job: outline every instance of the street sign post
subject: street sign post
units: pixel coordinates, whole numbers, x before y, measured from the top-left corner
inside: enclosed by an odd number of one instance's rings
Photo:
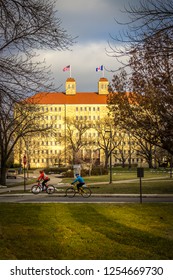
[[[142,203],[142,177],[144,177],[144,168],[140,167],[138,168],[137,169],[137,177],[141,178],[140,179],[140,203]]]
[[[24,155],[23,158],[24,172],[24,193],[26,190],[26,167],[25,169],[27,161],[26,155]]]

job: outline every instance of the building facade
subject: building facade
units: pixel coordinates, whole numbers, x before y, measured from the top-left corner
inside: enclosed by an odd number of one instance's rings
[[[38,107],[40,114],[39,124],[43,129],[48,130],[48,134],[40,132],[36,135],[26,138],[24,142],[20,142],[15,152],[15,163],[19,163],[22,161],[20,150],[24,150],[27,158],[28,167],[35,168],[42,168],[59,165],[63,165],[85,162],[104,164],[104,152],[98,144],[100,140],[100,135],[99,130],[94,128],[93,124],[98,124],[108,117],[109,110],[108,110],[107,105],[108,87],[109,83],[106,78],[102,77],[98,83],[98,92],[76,92],[76,82],[74,78],[68,78],[66,81],[65,92],[54,92],[48,93],[42,92],[35,95],[30,98],[34,105]],[[113,158],[113,163],[120,164],[122,158],[118,158],[119,153],[117,149]],[[139,162],[134,153],[132,160],[133,163]],[[126,156],[129,152],[129,147],[126,147]],[[120,135],[118,131],[116,135]],[[129,161],[128,156],[126,161]]]

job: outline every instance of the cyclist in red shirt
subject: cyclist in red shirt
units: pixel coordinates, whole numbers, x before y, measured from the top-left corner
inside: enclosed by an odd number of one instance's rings
[[[44,190],[46,187],[46,181],[47,183],[50,179],[44,172],[44,170],[41,170],[40,172],[40,176],[38,177],[38,181],[42,181],[42,184]]]

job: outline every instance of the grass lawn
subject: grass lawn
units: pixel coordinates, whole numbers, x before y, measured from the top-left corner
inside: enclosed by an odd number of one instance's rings
[[[0,205],[0,260],[19,259],[61,259],[96,260],[131,259],[157,259],[173,259],[173,204],[162,203],[152,204],[98,204],[29,204],[2,203]]]
[[[100,194],[139,194],[140,190],[139,191],[140,187],[139,181],[135,182],[122,183],[104,184],[100,184],[96,185],[88,184],[89,185],[91,189],[93,194],[95,193]],[[169,179],[168,180],[152,181],[142,181],[142,193],[145,194],[173,194],[173,180]]]
[[[137,172],[133,170],[134,171],[127,171],[129,170],[123,171],[124,170],[119,171],[115,170],[112,174],[112,180],[115,181],[124,180],[137,179]],[[146,179],[153,178],[151,179],[161,180],[170,179],[170,175],[168,172],[162,171],[156,171],[144,170],[144,178],[142,179]],[[83,177],[87,183],[106,182],[109,182],[110,177],[109,173],[108,175],[90,176]],[[70,182],[74,179],[72,178],[63,178],[63,182]]]
[[[86,178],[87,185],[90,187],[93,194],[139,194],[140,190],[139,178],[135,181],[134,182],[128,181],[127,182],[123,181],[125,179],[119,181],[115,181],[111,184],[108,184],[108,182],[103,183],[99,184],[99,180],[98,182],[95,180],[91,177],[88,179]],[[151,179],[149,178],[143,178],[142,181],[142,193],[145,194],[173,194],[173,179],[169,178],[170,177],[162,178],[156,177]],[[61,183],[57,189],[57,193],[61,194],[65,194],[65,191],[67,187],[66,185],[62,186]],[[19,190],[12,189],[10,193],[23,193],[24,191],[23,189]],[[73,181],[72,180],[68,178],[69,179],[63,179],[64,184],[65,183]],[[8,188],[4,190],[6,190],[7,194],[8,192]],[[27,192],[30,192],[30,189],[28,189]],[[97,182],[97,184],[93,184],[96,183]]]
[[[139,194],[139,190],[140,186],[139,179],[134,171],[123,171],[119,172],[113,172],[113,183],[108,185],[109,179],[109,175],[98,176],[84,177],[86,184],[92,189],[92,193],[105,194]],[[143,194],[173,194],[173,180],[167,172],[161,171],[144,171],[144,178],[142,178],[142,190]],[[69,178],[64,178],[63,181],[65,183],[69,183],[73,180]],[[132,180],[134,179],[137,181],[129,181],[125,182],[124,180]],[[105,184],[99,184],[99,182],[105,182]]]

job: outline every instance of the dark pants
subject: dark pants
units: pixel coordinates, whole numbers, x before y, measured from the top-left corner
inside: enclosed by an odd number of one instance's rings
[[[46,179],[42,182],[42,186],[45,187],[45,184],[51,179]]]
[[[79,190],[79,188],[83,186],[85,183],[78,183],[77,186],[78,192]]]

